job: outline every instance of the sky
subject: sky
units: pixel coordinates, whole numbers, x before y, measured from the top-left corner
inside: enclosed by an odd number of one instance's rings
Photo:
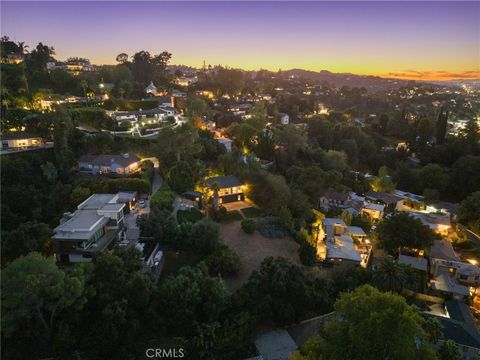
[[[480,78],[480,2],[398,2],[394,1],[386,2],[297,2],[290,1],[278,2],[92,2],[57,1],[53,2],[9,2],[1,1],[1,33],[17,41],[24,41],[32,48],[39,42],[53,46],[56,52],[56,58],[61,60],[71,56],[87,57],[95,64],[114,64],[116,55],[123,52],[132,55],[139,50],[146,50],[153,54],[166,50],[173,54],[171,63],[201,67],[203,62],[214,65],[219,64],[248,70],[267,69],[271,70],[299,68],[317,71],[323,70],[416,79]]]

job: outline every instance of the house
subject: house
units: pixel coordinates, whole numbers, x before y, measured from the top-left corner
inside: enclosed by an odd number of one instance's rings
[[[241,182],[237,177],[233,176],[217,176],[206,179],[205,184],[210,188],[210,192],[209,196],[213,197],[214,193],[213,190],[217,185],[219,201],[217,202],[220,204],[229,203],[239,201],[243,201],[245,197],[244,193],[246,189],[246,185]]]
[[[289,115],[284,113],[280,113],[279,116],[280,114],[280,123],[283,125],[288,125],[289,123]]]
[[[426,273],[428,269],[428,263],[427,259],[422,256],[412,256],[401,254],[400,254],[398,259],[398,263],[411,266],[412,269]]]
[[[195,206],[201,209],[203,206],[203,194],[202,192],[194,191],[188,191],[182,194],[183,201],[182,202],[190,205]]]
[[[89,262],[93,260],[96,254],[112,248],[115,242],[123,232],[124,228],[124,212],[125,204],[118,202],[119,194],[94,194],[79,205],[74,213],[65,213],[60,225],[54,229],[54,234],[52,238],[54,251],[57,262],[64,264],[80,262]]]
[[[386,213],[392,213],[403,208],[403,198],[389,193],[372,191],[368,191],[365,195],[365,200],[368,202],[380,204],[384,205]]]
[[[411,211],[413,212],[409,212],[409,215],[420,220],[423,224],[427,226],[433,231],[443,236],[447,236],[452,229],[451,224],[450,216],[445,214],[439,213],[435,213],[415,212]]]
[[[262,359],[269,360],[288,360],[291,354],[295,353],[297,350],[297,345],[289,333],[283,329],[277,329],[269,331],[257,335],[254,342],[256,348]]]
[[[462,359],[473,360],[477,360],[480,349],[480,333],[468,305],[457,300],[447,300],[444,305],[443,314],[436,314],[428,313],[429,316],[433,316],[439,320],[442,326],[443,337],[439,342],[438,346],[441,346],[441,343],[447,340],[451,340],[455,342],[459,348]]]
[[[129,213],[130,211],[134,209],[135,206],[138,201],[138,195],[137,191],[126,191],[124,192],[119,192],[118,195],[118,202],[120,203],[124,203],[125,205],[125,213]]]
[[[471,295],[468,287],[480,285],[480,267],[469,263],[463,263],[454,251],[450,242],[445,240],[435,240],[430,250],[430,274],[432,278],[430,282],[431,288],[439,292],[449,294],[456,298],[462,298]]]
[[[43,147],[44,142],[42,137],[27,133],[23,132],[12,132],[10,133],[1,135],[2,149],[7,150],[17,150],[25,148]]]
[[[153,81],[150,82],[150,83],[144,90],[147,95],[157,96],[157,88],[153,83]]]
[[[358,265],[366,266],[371,248],[366,241],[366,235],[363,230],[357,227],[351,227],[352,234],[349,232],[349,228],[342,219],[334,218],[324,218],[319,229],[318,240],[321,241],[320,247],[317,240],[317,255],[319,255],[320,259],[328,261],[332,263],[339,263],[346,262]],[[357,242],[363,241],[365,245],[356,246],[352,235],[357,238]]]
[[[371,203],[367,203],[362,207],[361,211],[361,215],[369,217],[372,220],[381,220],[383,217],[385,206],[381,204]]]
[[[127,153],[120,155],[92,155],[94,156],[86,155],[81,157],[78,161],[78,165],[79,171],[89,173],[93,175],[115,173],[121,175],[130,175],[140,170],[141,159],[135,155],[131,155]]]
[[[232,150],[232,146],[233,140],[223,137],[219,137],[221,138],[215,138],[216,141],[225,146],[227,152],[231,152]]]
[[[161,121],[165,121],[168,116],[173,116],[176,114],[176,110],[169,105],[162,104],[158,107],[153,109],[130,111],[108,111],[107,114],[109,116],[120,126],[124,122],[130,122],[130,125],[133,126],[139,121],[147,121],[155,123]]]
[[[328,190],[319,200],[318,207],[322,209],[328,210],[333,207],[334,208],[343,208],[347,207],[349,200],[351,199],[349,193],[345,193],[333,191],[334,190]]]

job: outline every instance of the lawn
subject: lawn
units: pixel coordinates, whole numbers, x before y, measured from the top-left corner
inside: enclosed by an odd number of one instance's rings
[[[241,229],[240,220],[234,222],[224,223],[220,224],[220,232],[224,243],[237,253],[241,259],[241,268],[238,274],[235,276],[225,278],[226,283],[230,290],[235,291],[247,281],[252,271],[260,268],[260,265],[265,258],[270,256],[275,257],[284,257],[289,259],[296,264],[300,264],[298,253],[299,246],[294,240],[287,236],[283,238],[265,238],[258,232],[251,234],[247,234]]]
[[[242,212],[246,218],[254,218],[259,217],[263,215],[263,211],[261,209],[254,207],[251,207],[247,208],[241,209]]]
[[[192,210],[178,210],[177,213],[177,220],[179,224],[182,224],[188,222],[192,223],[192,224],[202,219],[203,218],[203,214],[197,209],[195,208],[190,209]]]

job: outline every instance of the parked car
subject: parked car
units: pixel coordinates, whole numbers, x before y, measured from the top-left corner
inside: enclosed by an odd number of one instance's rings
[[[144,199],[140,199],[138,203],[141,208],[145,208],[146,206],[146,201]]]

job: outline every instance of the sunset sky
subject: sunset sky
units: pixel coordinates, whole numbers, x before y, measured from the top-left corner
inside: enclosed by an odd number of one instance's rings
[[[165,49],[173,54],[172,63],[200,67],[204,59],[207,64],[221,64],[250,70],[263,68],[272,70],[297,68],[423,79],[480,78],[480,2],[228,2],[1,2],[1,33],[17,41],[24,41],[32,47],[39,42],[54,46],[57,60],[72,56],[86,57],[96,64],[114,64],[116,55],[122,52],[130,54],[143,49],[155,55]]]

